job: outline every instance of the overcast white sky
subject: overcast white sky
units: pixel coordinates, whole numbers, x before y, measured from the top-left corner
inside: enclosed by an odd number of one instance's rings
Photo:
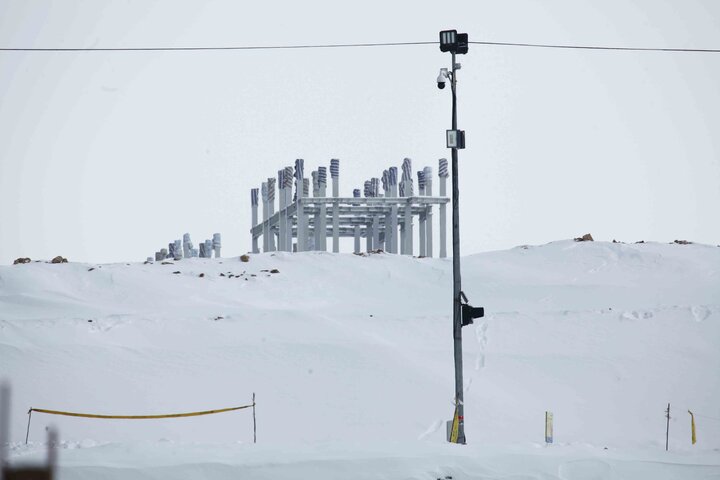
[[[29,53],[0,51],[0,264],[21,256],[48,258],[60,254],[74,261],[139,261],[188,231],[197,242],[221,231],[226,255],[245,253],[250,247],[249,190],[297,158],[305,158],[307,171],[341,158],[341,193],[348,195],[366,179],[411,156],[415,171],[450,153],[444,148],[444,132],[450,121],[450,93],[435,87],[438,68],[449,65],[449,56],[431,46],[279,51]],[[462,254],[573,237],[590,231],[597,239],[672,241],[677,238],[720,244],[720,54],[573,51],[471,45],[459,76],[459,124],[467,133],[467,149],[460,153]],[[93,47],[202,46],[410,41],[435,41],[439,30],[451,27],[468,32],[471,40],[656,47],[720,48],[720,1],[623,1],[311,2],[45,1],[1,0],[0,5],[0,47]]]

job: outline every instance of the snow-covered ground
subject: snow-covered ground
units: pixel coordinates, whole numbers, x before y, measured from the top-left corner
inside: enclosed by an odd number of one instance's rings
[[[15,462],[43,459],[46,425],[57,425],[62,440],[60,478],[273,478],[369,478],[597,479],[720,478],[720,248],[713,246],[563,241],[463,257],[463,288],[474,305],[486,307],[487,317],[463,329],[467,447],[446,444],[444,422],[452,416],[453,384],[450,260],[412,258],[385,254],[365,256],[322,253],[252,255],[247,264],[237,258],[184,260],[170,264],[31,264],[0,267],[0,376],[10,380],[13,390],[10,457]],[[228,407],[250,403],[253,391],[257,396],[258,445],[252,445],[252,415],[250,409],[202,417],[144,421],[82,419],[33,414],[29,445],[23,445],[29,407],[108,414],[160,414]],[[555,445],[544,446],[544,411],[555,413]],[[670,452],[665,452],[665,407],[671,402]],[[689,409],[696,414],[698,444],[691,446]]]

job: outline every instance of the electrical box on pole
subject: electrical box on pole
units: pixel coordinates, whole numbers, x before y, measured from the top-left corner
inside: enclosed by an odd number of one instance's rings
[[[462,307],[461,316],[462,320],[461,324],[463,327],[474,323],[473,321],[474,319],[484,317],[484,307],[473,307],[468,304],[463,304]]]
[[[462,130],[447,130],[446,133],[447,144],[447,148],[465,149],[465,132]]]

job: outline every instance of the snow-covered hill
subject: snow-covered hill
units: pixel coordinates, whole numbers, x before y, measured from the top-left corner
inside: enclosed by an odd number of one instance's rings
[[[463,288],[473,304],[485,306],[487,317],[464,329],[466,425],[469,446],[445,445],[445,421],[452,416],[453,378],[451,312],[451,261],[378,254],[367,256],[321,253],[251,255],[250,261],[193,259],[168,264],[31,264],[0,267],[0,375],[13,383],[12,458],[16,461],[41,457],[45,425],[57,425],[66,448],[60,454],[61,478],[304,478],[434,478],[449,475],[457,478],[720,478],[720,248],[701,245],[631,244],[563,241],[465,257],[462,261]],[[252,417],[248,410],[194,418],[147,421],[98,420],[34,415],[28,446],[23,445],[28,407],[110,414],[150,414],[203,410],[246,404],[257,394],[258,445],[252,445]],[[543,447],[544,411],[555,413],[555,445]],[[664,452],[665,406],[671,402],[670,453]],[[697,415],[698,444],[691,446],[689,409]]]

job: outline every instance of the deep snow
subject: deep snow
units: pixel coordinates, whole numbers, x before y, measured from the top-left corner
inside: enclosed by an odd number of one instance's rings
[[[705,245],[625,244],[563,241],[465,257],[462,261],[463,288],[473,304],[485,306],[488,316],[464,330],[467,447],[446,445],[444,423],[452,415],[451,261],[378,254],[367,256],[321,253],[252,255],[247,264],[237,258],[184,260],[171,264],[31,264],[0,267],[0,376],[10,379],[13,388],[11,457],[15,461],[42,458],[45,425],[57,425],[62,439],[61,478],[309,478],[520,478],[720,478],[720,248]],[[34,414],[29,446],[23,445],[28,407],[110,414],[172,413],[247,404],[257,392],[258,445],[252,445],[252,417],[249,410],[196,418],[147,421],[91,420]],[[555,412],[555,445],[543,446],[544,410]],[[670,453],[664,452],[665,406],[671,402]],[[696,413],[698,444],[691,446],[689,409]]]

